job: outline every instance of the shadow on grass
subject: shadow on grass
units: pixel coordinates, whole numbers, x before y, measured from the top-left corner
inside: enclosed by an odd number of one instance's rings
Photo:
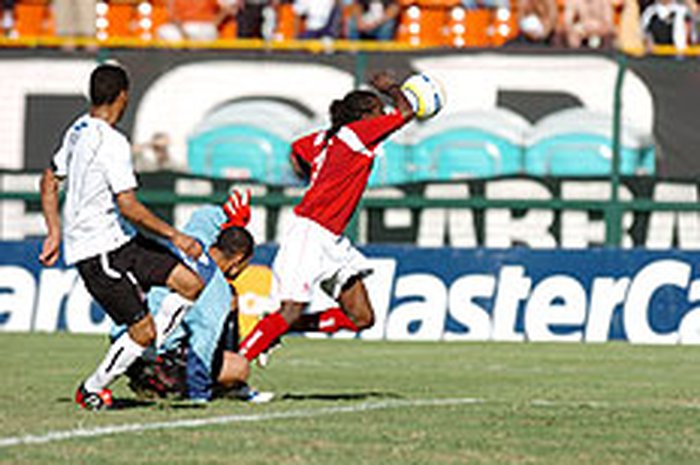
[[[399,399],[403,397],[395,393],[370,391],[371,392],[345,393],[285,393],[278,398],[281,400],[304,401],[312,400],[333,401],[350,401],[357,400],[380,399]]]
[[[206,404],[199,402],[192,402],[184,400],[178,401],[159,400],[157,401],[153,400],[126,398],[113,398],[113,403],[109,410],[125,410],[143,408],[158,407],[162,409],[187,410],[197,410],[206,408]],[[73,399],[69,398],[59,398],[56,402],[63,403],[74,403]]]

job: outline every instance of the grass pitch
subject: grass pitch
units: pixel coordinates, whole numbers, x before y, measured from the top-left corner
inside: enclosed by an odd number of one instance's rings
[[[255,371],[251,382],[261,389],[276,391],[280,399],[264,406],[221,400],[205,406],[183,402],[175,403],[138,404],[122,382],[115,385],[115,396],[125,407],[119,410],[95,413],[80,410],[70,401],[77,382],[92,370],[107,347],[103,337],[56,334],[0,334],[0,464],[267,464],[637,464],[700,464],[700,347],[661,347],[618,344],[383,343],[354,341],[329,341],[289,338],[268,369]],[[44,443],[7,445],[14,439],[31,435],[50,440]],[[98,435],[101,427],[113,434],[77,438],[77,430]],[[128,425],[148,431],[115,431],[119,426]],[[182,422],[201,418],[200,424]],[[453,399],[444,405],[434,403],[446,399]]]

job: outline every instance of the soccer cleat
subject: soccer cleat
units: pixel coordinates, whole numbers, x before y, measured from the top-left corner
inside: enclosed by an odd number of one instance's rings
[[[83,383],[81,384],[76,391],[75,398],[75,402],[83,408],[87,410],[97,411],[110,408],[112,405],[112,391],[106,388],[98,393],[96,392],[88,392]]]
[[[227,390],[220,395],[224,397],[252,403],[266,403],[271,401],[276,396],[271,392],[264,392],[258,391],[243,383],[240,386]]]

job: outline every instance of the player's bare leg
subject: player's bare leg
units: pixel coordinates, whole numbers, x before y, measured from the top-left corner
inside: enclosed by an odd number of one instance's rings
[[[240,344],[239,354],[251,361],[255,359],[264,351],[278,338],[289,330],[290,324],[300,317],[307,303],[301,303],[287,300],[283,301],[279,311],[271,314],[260,320],[250,333]]]
[[[338,300],[343,311],[349,315],[356,325],[359,330],[367,329],[374,325],[375,318],[373,309],[365,286],[361,278],[357,278],[349,281],[343,288],[339,296]]]
[[[176,292],[164,300],[161,310],[155,318],[148,314],[130,325],[126,333],[121,336],[113,343],[105,357],[96,370],[85,381],[79,388],[75,399],[89,408],[102,408],[103,404],[108,405],[112,402],[105,399],[112,394],[106,388],[112,381],[125,372],[128,367],[139,357],[148,346],[154,343],[162,343],[167,337],[179,324],[187,310],[192,304],[192,300],[197,298],[204,285],[200,278],[192,271],[183,264],[179,264],[172,270],[165,284]]]
[[[195,300],[201,292],[204,287],[204,283],[200,277],[188,267],[181,263],[173,268],[166,281],[166,286],[180,295],[191,300]]]
[[[321,332],[331,334],[344,329],[354,332],[358,332],[359,328],[345,312],[339,307],[333,307],[321,312],[301,315],[290,327],[290,331],[297,332]]]
[[[127,332],[121,335],[110,347],[106,355],[95,371],[80,385],[76,393],[76,402],[86,408],[94,410],[110,407],[112,403],[111,392],[107,387],[113,380],[124,372],[143,352],[148,345],[155,339],[156,333],[153,319],[149,314],[142,318],[128,327]]]
[[[222,366],[217,378],[217,382],[222,386],[226,388],[230,388],[237,384],[245,383],[249,375],[250,371],[248,361],[237,353],[230,351],[224,351],[222,356],[223,356]]]
[[[166,286],[175,292],[168,295],[162,302],[158,312],[153,319],[155,334],[155,342],[156,346],[160,346],[167,338],[179,325],[188,310],[204,288],[204,283],[198,275],[185,265],[181,263],[173,268],[166,281]]]

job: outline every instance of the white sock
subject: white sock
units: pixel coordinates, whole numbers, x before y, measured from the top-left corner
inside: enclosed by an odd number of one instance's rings
[[[132,340],[128,333],[123,333],[111,346],[108,351],[106,356],[93,374],[85,380],[84,385],[87,391],[92,392],[99,392],[106,387],[120,375],[144,352],[145,348]]]
[[[156,331],[156,339],[155,343],[156,347],[160,347],[164,343],[167,338],[179,325],[187,312],[194,303],[176,293],[171,293],[164,298],[158,311],[153,317]]]

